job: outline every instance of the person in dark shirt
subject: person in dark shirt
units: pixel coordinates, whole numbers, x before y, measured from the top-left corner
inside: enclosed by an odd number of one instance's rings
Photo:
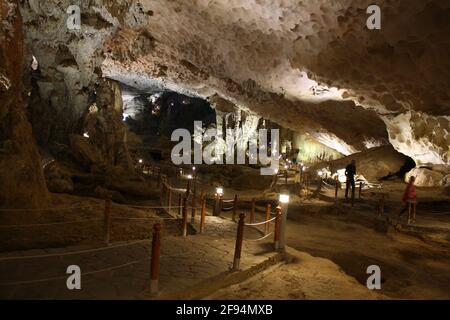
[[[345,198],[348,198],[348,194],[349,188],[351,185],[352,191],[352,197],[354,197],[355,189],[355,181],[354,177],[356,174],[356,162],[355,160],[351,160],[353,161],[348,165],[347,166],[345,171],[346,179],[346,187]]]

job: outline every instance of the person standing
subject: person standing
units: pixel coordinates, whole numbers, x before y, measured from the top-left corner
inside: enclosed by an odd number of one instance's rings
[[[411,176],[409,180],[408,184],[402,198],[402,200],[405,205],[403,209],[399,212],[398,217],[401,218],[402,214],[406,211],[408,210],[408,224],[415,223],[416,211],[417,197],[416,188],[414,184],[415,180],[415,176]]]
[[[348,195],[349,187],[353,188],[352,189],[352,198],[354,198],[355,190],[355,181],[354,177],[356,174],[356,161],[354,160],[353,159],[349,165],[348,164],[345,170],[346,180],[346,187],[345,198],[348,199]]]

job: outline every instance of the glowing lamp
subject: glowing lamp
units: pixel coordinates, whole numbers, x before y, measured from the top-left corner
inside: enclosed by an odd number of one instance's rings
[[[192,179],[192,175],[188,175],[187,178],[188,179]]]
[[[193,165],[192,170],[195,171],[196,169],[195,165],[194,167]]]
[[[279,199],[280,203],[286,204],[289,203],[289,198],[290,198],[288,194],[280,194]]]
[[[224,195],[223,194],[223,188],[221,187],[217,187],[216,189],[216,193],[220,196]]]
[[[84,137],[89,138],[89,135],[86,131],[83,135]]]
[[[323,175],[322,171],[318,171],[318,176],[322,176]]]
[[[142,165],[143,161],[142,159],[141,159],[139,159],[139,163],[141,163]]]

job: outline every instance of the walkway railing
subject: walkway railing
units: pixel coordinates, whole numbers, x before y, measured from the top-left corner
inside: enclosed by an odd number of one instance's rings
[[[90,275],[126,267],[151,259],[150,274],[150,293],[155,296],[158,292],[158,284],[160,263],[161,241],[161,221],[167,220],[182,221],[182,231],[181,236],[188,237],[188,209],[196,209],[200,209],[200,233],[204,232],[206,217],[206,211],[207,199],[203,192],[200,197],[200,207],[195,206],[195,201],[188,205],[189,199],[195,198],[195,190],[190,192],[189,184],[186,189],[173,187],[168,182],[167,176],[157,169],[143,167],[155,177],[158,177],[158,184],[160,188],[160,195],[161,205],[155,206],[116,204],[112,202],[110,196],[106,197],[103,208],[103,218],[89,219],[20,225],[4,225],[0,228],[26,228],[36,226],[42,227],[49,226],[103,221],[103,239],[106,246],[102,247],[66,252],[37,255],[0,257],[0,263],[18,260],[33,259],[79,255],[116,249],[139,244],[149,243],[148,239],[115,244],[111,244],[112,220],[158,221],[153,226],[151,246],[151,255],[138,260],[130,261],[126,263],[97,270],[83,272],[83,275]],[[265,220],[260,222],[254,222],[255,212],[255,199],[252,199],[251,220],[245,224],[245,214],[240,214],[237,226],[237,232],[233,270],[238,270],[242,252],[242,244],[244,240],[253,242],[265,240],[273,234],[275,249],[278,247],[280,232],[281,211],[279,206],[273,214],[269,203],[266,207]],[[161,210],[169,215],[169,217],[136,217],[112,216],[112,207],[125,207]],[[67,210],[85,208],[101,208],[100,204],[93,205],[37,209],[0,209],[0,212],[31,211],[46,211]],[[0,283],[0,286],[11,286],[67,279],[67,275],[34,280],[18,281]],[[220,211],[233,211],[233,221],[236,214],[238,202],[238,198],[236,194],[234,199],[220,199]],[[261,237],[254,239],[244,239],[244,231],[245,227],[256,229],[265,234]],[[193,210],[191,224],[195,221],[195,211]],[[270,224],[275,224],[274,230],[270,233]],[[177,215],[172,215],[172,208],[177,210]],[[257,228],[264,225],[264,232]],[[173,205],[174,197],[178,205]]]

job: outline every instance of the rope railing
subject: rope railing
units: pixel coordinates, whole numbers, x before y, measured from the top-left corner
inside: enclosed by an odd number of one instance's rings
[[[169,183],[166,175],[155,169],[143,166],[145,171],[154,173],[158,171],[158,186],[161,187],[160,197],[161,205],[123,204],[112,203],[110,196],[105,199],[104,212],[104,219],[83,219],[71,221],[61,221],[46,223],[19,225],[0,226],[0,228],[14,227],[12,228],[58,225],[104,221],[104,241],[107,246],[103,247],[66,252],[14,257],[0,257],[0,262],[17,260],[67,256],[90,253],[128,246],[149,241],[143,240],[119,244],[110,245],[112,226],[112,221],[119,220],[158,222],[153,227],[153,233],[151,263],[151,291],[156,293],[159,269],[160,237],[161,223],[168,220],[179,221],[181,216],[182,226],[182,236],[187,237],[187,211],[192,209],[192,222],[194,219],[196,210],[201,210],[200,225],[200,233],[204,231],[206,211],[206,204],[210,201],[202,192],[199,206],[195,202],[196,190],[195,182],[191,192],[189,182],[186,189],[176,188]],[[249,224],[240,219],[238,226],[238,234],[237,241],[241,241],[242,245],[244,227],[254,227],[265,225],[266,229],[264,236],[256,239],[244,239],[252,242],[264,240],[274,234],[276,242],[279,216],[271,218],[270,205],[266,214],[266,220],[259,222],[253,222],[253,217]],[[148,210],[163,210],[168,213],[170,217],[150,216],[126,216],[112,215],[111,210],[116,207],[124,207]],[[234,199],[226,199],[220,198],[214,199],[214,206],[218,205],[219,212],[233,210],[233,221],[236,215],[237,205],[237,194]],[[83,273],[83,275],[94,274],[128,266],[150,259],[147,257],[143,259],[128,262],[120,265]],[[18,281],[6,283],[0,283],[0,286],[25,284],[63,279],[67,277],[52,277],[43,279]],[[49,208],[53,210],[64,210],[99,207],[100,203],[95,205],[77,206],[58,208]],[[178,194],[178,205],[173,205],[173,194]],[[252,199],[252,216],[254,216],[256,200]],[[269,233],[269,225],[275,222],[275,229]],[[31,211],[44,211],[49,209],[31,209]],[[174,216],[170,210],[177,210],[178,214]],[[188,199],[192,199],[192,205],[188,205]],[[5,209],[0,209],[0,211],[8,211]],[[19,211],[24,211],[20,209],[12,209]]]
[[[30,212],[51,211],[63,211],[75,209],[79,209],[92,208],[102,206],[99,204],[95,204],[91,205],[79,206],[65,207],[61,207],[41,208],[31,208],[27,209],[27,208],[22,209],[14,208],[9,209],[7,208],[0,208],[0,212]]]
[[[90,253],[103,251],[118,248],[130,246],[137,244],[148,242],[150,241],[147,239],[143,239],[143,240],[139,240],[123,243],[114,244],[109,246],[99,247],[100,248],[87,249],[74,251],[58,253],[53,253],[38,255],[22,256],[0,257],[0,262],[6,261],[17,260],[35,259],[53,257],[57,257],[75,255]]]
[[[0,283],[0,286],[12,286],[37,283],[45,282],[49,282],[59,280],[63,280],[67,279],[67,275],[65,276],[60,276],[34,280],[28,280],[18,281],[12,282]],[[150,259],[150,257],[147,257],[142,259],[136,260],[119,265],[111,267],[101,269],[93,271],[83,272],[81,276],[85,276],[94,274],[101,273],[118,269],[137,264],[146,261]]]
[[[268,238],[269,236],[274,235],[274,239],[275,249],[278,249],[279,245],[280,237],[281,208],[277,206],[276,210],[276,214],[275,218],[267,219],[265,221],[254,223],[255,222],[245,223],[245,219],[246,217],[244,213],[240,213],[238,223],[235,250],[233,265],[233,270],[238,270],[240,263],[242,249],[242,245],[244,238],[244,231],[245,227],[255,227],[261,225],[265,225],[266,227],[264,236],[256,239],[244,239],[247,241],[255,242],[264,240]],[[275,226],[274,231],[270,232],[269,231],[268,227],[271,221],[275,221]],[[270,217],[270,205],[267,205],[266,213],[266,217]]]
[[[99,219],[94,219],[76,220],[70,221],[56,222],[48,223],[32,224],[12,225],[0,225],[0,228],[13,228],[28,227],[32,227],[39,226],[37,227],[47,226],[58,225],[73,224],[91,222],[101,221],[104,219]]]
[[[245,223],[245,226],[255,226],[264,225],[271,222],[276,221],[274,220],[278,217],[273,217],[275,218],[271,218],[271,219],[260,222],[254,223]]]
[[[270,233],[263,236],[259,238],[255,239],[245,239],[245,241],[248,241],[255,242],[264,240],[270,236],[273,235],[273,232],[270,232]]]

